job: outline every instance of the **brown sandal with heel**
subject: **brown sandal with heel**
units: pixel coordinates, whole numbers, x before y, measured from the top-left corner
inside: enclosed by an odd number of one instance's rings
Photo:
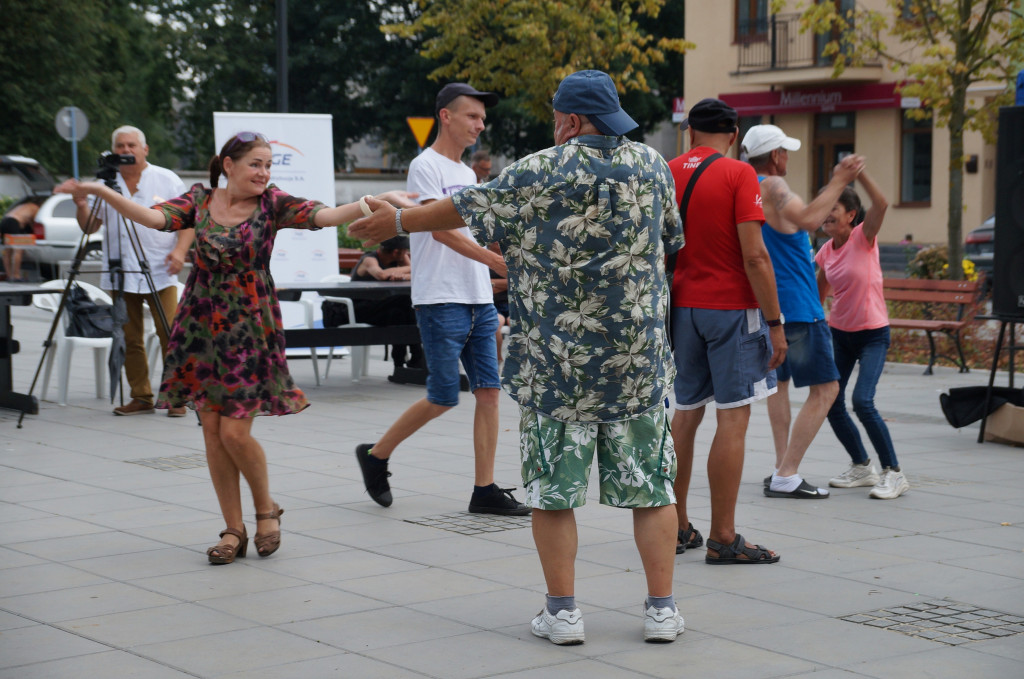
[[[257,533],[254,537],[254,544],[260,557],[268,557],[279,549],[281,536],[280,529],[280,517],[284,511],[275,502],[273,511],[263,514],[256,513],[257,521],[263,520],[278,519],[279,530],[269,533],[263,534]]]
[[[218,536],[222,538],[226,535],[233,535],[239,539],[239,544],[236,546],[219,544],[212,547],[207,550],[208,559],[211,564],[219,565],[232,563],[236,557],[245,557],[247,551],[248,541],[247,533],[244,528],[240,531],[229,527],[224,529]]]

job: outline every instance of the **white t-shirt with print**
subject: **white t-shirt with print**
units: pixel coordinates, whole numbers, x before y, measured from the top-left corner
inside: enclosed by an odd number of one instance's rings
[[[414,305],[449,303],[479,304],[492,303],[493,295],[487,266],[464,256],[433,238],[431,232],[410,233],[412,284],[412,301]],[[428,147],[410,163],[407,181],[407,191],[419,193],[419,201],[439,200],[450,196],[465,186],[476,184],[475,172],[463,162],[455,162]],[[475,242],[468,226],[457,229]]]

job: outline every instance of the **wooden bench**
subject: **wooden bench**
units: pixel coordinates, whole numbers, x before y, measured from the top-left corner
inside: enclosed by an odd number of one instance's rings
[[[969,372],[961,343],[961,331],[974,320],[983,298],[983,274],[974,281],[962,281],[904,278],[883,278],[883,291],[886,302],[920,304],[923,318],[899,318],[890,303],[890,327],[895,329],[918,330],[926,332],[930,351],[929,362],[923,374],[930,375],[934,373],[932,369],[938,358],[946,358],[958,366],[960,372]],[[936,353],[935,332],[943,333],[952,341],[956,349],[958,358]]]
[[[341,272],[350,272],[355,266],[364,253],[363,250],[356,248],[338,248],[338,254],[339,268]]]

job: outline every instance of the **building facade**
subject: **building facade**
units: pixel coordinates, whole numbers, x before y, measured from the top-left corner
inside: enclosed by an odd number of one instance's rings
[[[825,40],[811,33],[799,31],[799,9],[793,0],[778,14],[769,14],[769,0],[699,0],[686,3],[686,37],[698,45],[686,57],[684,95],[687,108],[704,97],[717,97],[731,104],[740,113],[741,135],[752,125],[764,123],[778,124],[788,135],[802,140],[801,150],[790,154],[787,180],[793,190],[809,200],[827,181],[832,168],[844,156],[852,152],[865,156],[869,169],[889,199],[890,207],[879,240],[884,243],[897,243],[908,233],[919,244],[945,243],[947,239],[949,136],[946,128],[933,128],[931,120],[913,121],[904,115],[906,109],[921,105],[899,95],[894,88],[899,79],[880,62],[848,69],[837,79],[832,77],[832,66],[819,57]],[[995,146],[986,143],[980,133],[966,132],[964,140],[965,156],[963,233],[978,227],[995,209]],[[887,8],[884,0],[857,0],[861,6],[879,10]],[[968,94],[971,98],[990,96],[994,93],[981,88]],[[835,0],[842,10],[853,6],[853,0]]]

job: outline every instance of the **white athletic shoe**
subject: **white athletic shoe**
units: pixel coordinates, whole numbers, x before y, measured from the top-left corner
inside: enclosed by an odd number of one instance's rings
[[[684,619],[676,608],[657,608],[653,606],[648,607],[645,601],[644,606],[644,640],[648,642],[673,642],[684,630]]]
[[[561,610],[555,615],[551,615],[546,607],[531,621],[531,631],[536,636],[549,639],[553,643],[559,645],[567,645],[582,644],[584,640],[584,627],[581,611],[577,608],[571,611]]]
[[[829,481],[829,485],[833,487],[846,488],[869,486],[874,486],[879,483],[880,478],[874,465],[869,461],[867,465],[862,465],[851,463],[850,467],[842,473]]]
[[[895,471],[888,468],[883,471],[880,481],[874,486],[870,492],[870,497],[878,499],[894,499],[911,489],[908,482],[902,471]]]

